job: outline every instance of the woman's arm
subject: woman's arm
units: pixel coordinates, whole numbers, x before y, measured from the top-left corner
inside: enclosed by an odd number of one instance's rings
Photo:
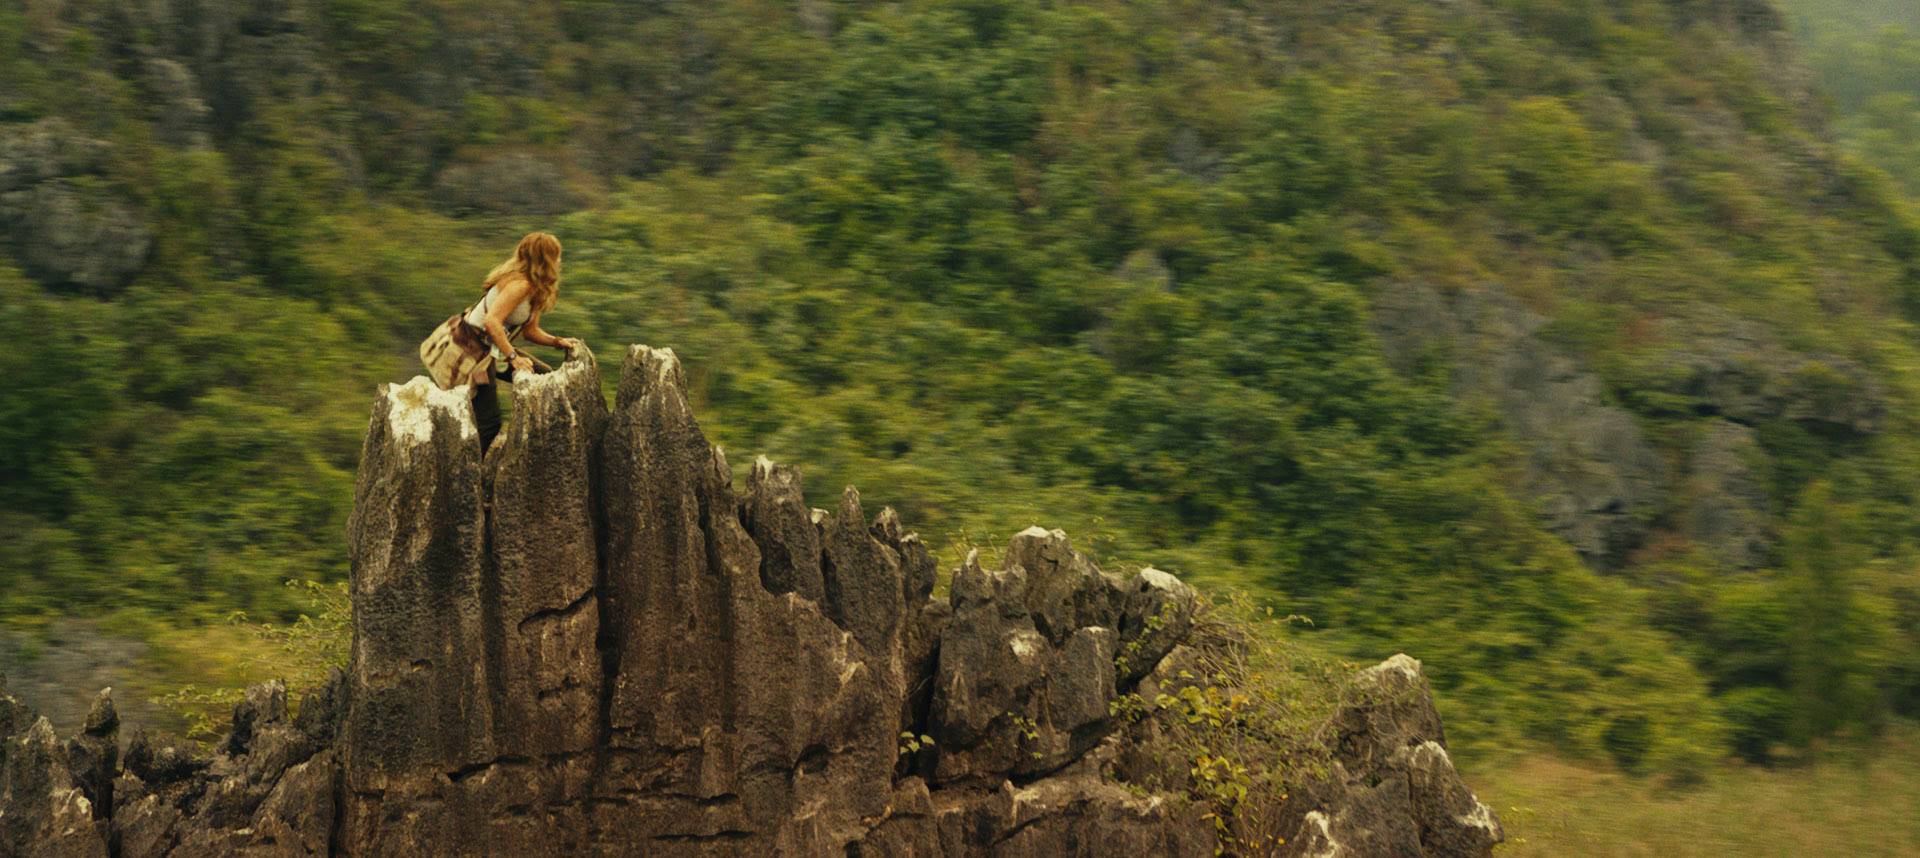
[[[523,336],[534,344],[571,351],[580,346],[580,341],[573,338],[557,337],[545,331],[540,326],[540,313],[534,313],[523,329]]]

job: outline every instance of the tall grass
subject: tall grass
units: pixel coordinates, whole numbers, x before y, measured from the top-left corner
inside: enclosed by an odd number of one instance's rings
[[[1510,840],[1496,851],[1498,856],[1591,856],[1595,858],[1726,856],[1833,856],[1837,858],[1920,855],[1920,725],[1908,724],[1867,747],[1834,751],[1815,764],[1772,768],[1729,764],[1702,786],[1679,790],[1542,755],[1503,760],[1463,759],[1468,780],[1481,798],[1499,813]]]

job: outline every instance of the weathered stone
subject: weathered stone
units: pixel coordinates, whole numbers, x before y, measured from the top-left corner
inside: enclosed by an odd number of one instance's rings
[[[930,723],[940,751],[935,779],[942,782],[1003,775],[1019,765],[1022,738],[1034,728],[1029,711],[1038,685],[1045,679],[1047,641],[1034,630],[1025,606],[1026,572],[1019,566],[991,572],[980,567],[974,551],[954,574],[950,590],[953,618],[940,647]]]
[[[279,775],[257,805],[256,811],[236,824],[225,827],[210,826],[205,812],[189,821],[178,823],[183,830],[177,845],[165,854],[171,858],[219,858],[223,856],[247,856],[251,858],[317,858],[330,855],[338,767],[331,752],[323,752]]]
[[[1171,734],[1180,727],[1177,707],[1158,706],[1155,702],[1163,695],[1176,699],[1185,687],[1203,685],[1204,670],[1200,653],[1184,643],[1179,645],[1132,688],[1141,706],[1149,707],[1149,716],[1132,720],[1123,736],[1112,737],[1103,745],[1112,744],[1108,768],[1116,778],[1125,783],[1153,784],[1173,793],[1183,792],[1191,783],[1192,772],[1190,760],[1170,742]]]
[[[68,765],[67,759],[55,737],[51,723],[38,717],[26,729],[7,741],[4,755],[0,755],[0,854],[22,858],[107,858],[107,840],[102,827],[96,823],[94,809]]]
[[[1670,319],[1661,324],[1661,335],[1675,345],[1660,359],[1671,368],[1658,381],[1666,382],[1649,392],[1677,398],[1697,413],[1716,415],[1742,425],[1753,426],[1777,419],[1793,420],[1820,432],[1865,435],[1879,432],[1889,408],[1887,391],[1858,360],[1829,353],[1795,351],[1786,344],[1786,338],[1760,323],[1719,310],[1702,310],[1697,316]]]
[[[896,511],[887,506],[875,519],[868,532],[899,559],[905,623],[901,638],[901,730],[913,738],[925,735],[928,730],[940,641],[951,619],[951,609],[946,599],[930,599],[937,577],[936,560],[917,534],[906,531]],[[932,748],[924,748],[916,760],[903,759],[904,771],[913,771],[930,764],[936,758]]]
[[[1066,548],[1063,533],[1031,530],[1016,537],[1004,570],[981,570],[975,553],[955,574],[950,593],[953,617],[940,644],[930,724],[939,747],[934,777],[939,783],[1037,775],[1056,770],[1096,746],[1110,723],[1109,704],[1118,691],[1115,670],[1117,634],[1110,625],[1078,625],[1066,630],[1058,644],[1040,631],[1035,606],[1052,613],[1055,630],[1086,620],[1113,622],[1118,618],[1118,588],[1088,561]],[[1038,568],[1053,586],[1050,592],[1035,597],[1029,570]]]
[[[1434,740],[1400,749],[1390,762],[1394,768],[1406,774],[1413,818],[1418,822],[1420,840],[1426,856],[1485,856],[1504,839],[1504,831],[1489,808],[1478,800],[1460,778],[1445,748]]]
[[[859,820],[883,811],[897,747],[896,723],[873,714],[898,711],[897,688],[872,667],[879,659],[820,612],[820,606],[795,594],[774,595],[761,583],[759,551],[739,521],[725,460],[707,444],[686,401],[680,365],[671,351],[637,347],[630,350],[606,444],[607,587],[611,608],[609,732],[617,779],[651,785],[653,796],[625,796],[599,809],[603,824],[618,824],[667,855],[683,844],[724,841],[743,851],[758,843],[780,848],[835,848],[861,831]]]
[[[761,551],[761,578],[768,591],[777,594],[792,592],[824,606],[826,602],[821,567],[821,535],[804,498],[800,474],[797,469],[775,464],[764,457],[757,457],[749,474],[747,495],[742,505],[742,519]]]
[[[902,575],[904,601],[909,613],[927,602],[937,581],[937,564],[932,553],[916,533],[906,531],[897,512],[886,506],[876,518],[870,530],[874,537],[893,550],[899,559]]]
[[[346,712],[344,697],[346,689],[346,677],[342,671],[336,668],[330,672],[326,681],[316,688],[308,690],[302,699],[295,725],[315,747],[330,747],[334,744],[338,726]]]
[[[32,123],[0,124],[0,193],[20,190],[50,179],[93,172],[100,168],[110,148],[105,142],[82,135],[63,119],[48,118]]]
[[[1355,675],[1351,700],[1333,716],[1333,759],[1326,775],[1305,786],[1288,809],[1286,854],[1300,856],[1341,855],[1375,855],[1420,858],[1485,858],[1504,835],[1492,811],[1474,797],[1456,772],[1445,747],[1440,721],[1419,662],[1401,654]]]
[[[1046,779],[1020,788],[1005,780],[992,790],[954,789],[935,791],[932,796],[931,837],[921,834],[914,854],[957,856],[985,854],[1039,858],[1124,855],[1199,856],[1216,854],[1211,825],[1200,818],[1201,809],[1164,796],[1140,796],[1088,774],[1080,773]]]
[[[514,414],[486,458],[491,570],[485,585],[491,717],[500,733],[498,753],[524,758],[585,751],[598,739],[598,708],[602,679],[596,643],[599,631],[597,478],[598,446],[608,416],[593,355],[582,347],[554,372],[517,378],[514,384]]]
[[[170,59],[156,57],[145,60],[141,70],[140,83],[153,99],[156,117],[155,129],[161,139],[169,145],[181,148],[202,149],[209,145],[206,130],[210,109],[201,96],[197,79],[185,65]]]
[[[113,833],[118,842],[120,858],[166,858],[178,843],[186,814],[165,795],[152,789],[149,782],[129,771],[120,776],[115,785],[116,803],[112,820]]]
[[[1420,841],[1417,825],[1411,814],[1406,776],[1395,772],[1377,780],[1353,777],[1336,762],[1329,777],[1305,791],[1299,806],[1309,807],[1283,837],[1286,843],[1281,854],[1301,858],[1333,858],[1337,856],[1366,856],[1370,858],[1427,858]]]
[[[915,614],[907,629],[903,653],[905,674],[902,692],[901,726],[902,732],[917,740],[931,732],[931,712],[939,662],[940,644],[952,620],[952,611],[946,599],[926,601]],[[937,759],[937,748],[924,746],[917,755],[902,755],[903,772],[925,772],[931,775],[931,767]]]
[[[244,702],[236,705],[234,728],[225,749],[213,759],[205,772],[209,785],[198,805],[197,824],[208,829],[244,829],[288,769],[307,761],[316,751],[306,736],[287,717],[284,685],[277,680],[248,688]],[[244,742],[235,742],[232,737],[246,735]]]
[[[906,617],[905,589],[899,556],[871,534],[856,490],[849,486],[843,491],[839,509],[825,524],[823,576],[825,586],[827,615],[861,642],[882,679],[897,688],[904,673],[900,652]]]
[[[1459,396],[1485,399],[1497,408],[1506,429],[1518,441],[1520,490],[1542,508],[1550,528],[1591,561],[1613,564],[1641,543],[1669,491],[1666,467],[1630,413],[1609,403],[1598,376],[1539,335],[1548,320],[1496,286],[1450,296],[1418,283],[1385,283],[1374,294],[1374,322],[1390,362],[1409,373],[1439,362],[1449,369]]]
[[[1137,681],[1155,668],[1165,656],[1189,636],[1200,598],[1193,589],[1170,574],[1149,567],[1141,570],[1126,587],[1119,627],[1121,650],[1117,663],[1121,670],[1120,683],[1124,685]]]
[[[1359,672],[1352,684],[1353,699],[1336,713],[1333,723],[1336,733],[1333,749],[1337,758],[1353,771],[1366,772],[1376,770],[1401,749],[1431,740],[1445,746],[1443,727],[1419,662],[1403,654],[1398,655]]]
[[[77,785],[92,803],[95,819],[106,819],[111,810],[113,783],[119,768],[119,750],[118,737],[119,717],[111,696],[111,689],[102,689],[87,716],[82,733],[67,743],[68,766]]]
[[[48,285],[77,287],[99,292],[117,289],[144,264],[153,236],[134,205],[99,176],[111,147],[106,142],[80,134],[63,120],[52,118],[25,124],[0,124],[0,222],[23,269]]]
[[[1004,563],[1025,569],[1027,582],[1026,603],[1036,629],[1056,645],[1061,645],[1077,629],[1090,626],[1117,628],[1124,595],[1118,582],[1101,572],[1082,554],[1072,549],[1065,533],[1035,526],[1017,534],[1007,549]]]
[[[115,782],[112,826],[120,858],[212,858],[236,854],[256,858],[304,858],[332,854],[334,823],[341,793],[336,752],[316,745],[313,726],[289,719],[284,684],[275,681],[251,686],[235,706],[230,733],[211,760],[198,760],[173,744],[137,734],[127,754],[127,768]],[[307,704],[320,706],[315,717],[336,717],[325,709],[330,693],[324,689],[307,697]]]
[[[235,706],[232,717],[232,727],[226,739],[224,751],[231,755],[245,754],[254,741],[258,731],[283,722],[287,715],[286,689],[283,682],[275,680],[251,686],[244,691],[241,700]]]
[[[354,509],[349,522],[353,639],[348,671],[350,705],[342,732],[349,793],[348,826],[378,815],[381,793],[402,781],[436,773],[453,773],[496,756],[496,738],[489,692],[489,661],[483,635],[487,620],[485,519],[478,436],[466,390],[440,391],[424,376],[403,385],[386,385],[377,399],[362,452]]]
[[[206,768],[210,761],[195,754],[191,748],[171,737],[156,737],[143,730],[137,730],[129,743],[125,757],[125,770],[149,786],[162,786],[185,780]]]
[[[100,294],[119,289],[144,266],[153,241],[152,230],[132,204],[90,177],[49,179],[20,190],[0,194],[0,223],[7,223],[14,254],[28,274],[49,285],[80,288]]]

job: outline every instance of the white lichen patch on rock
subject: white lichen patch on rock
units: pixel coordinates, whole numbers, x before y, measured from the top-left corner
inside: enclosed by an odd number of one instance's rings
[[[669,347],[654,348],[649,346],[636,344],[629,346],[628,361],[638,358],[652,370],[656,382],[667,383],[671,381],[673,374],[679,370],[680,364],[674,351]]]
[[[1017,534],[1015,539],[1023,537],[1044,540],[1053,539],[1064,540],[1068,537],[1064,531],[1056,529],[1051,530],[1035,524]]]
[[[1478,800],[1476,795],[1474,799],[1475,805],[1473,810],[1466,814],[1453,817],[1457,823],[1491,832],[1497,832],[1501,830],[1494,818],[1489,807]]]
[[[387,385],[382,393],[388,401],[387,418],[390,436],[408,446],[416,446],[432,441],[434,411],[443,411],[452,417],[463,438],[477,438],[478,432],[474,422],[467,386],[446,390],[441,389],[425,376],[416,376],[404,385]]]
[[[1416,762],[1422,764],[1440,764],[1449,768],[1453,767],[1449,753],[1435,741],[1427,740],[1414,747],[1411,753]]]
[[[1360,676],[1365,679],[1378,680],[1384,673],[1391,672],[1400,674],[1408,680],[1418,680],[1423,675],[1421,662],[1403,653],[1400,653],[1378,664],[1361,671]]]
[[[1029,630],[1021,630],[1009,636],[1008,641],[1009,648],[1016,657],[1024,661],[1034,659],[1045,644],[1045,639],[1036,632]]]
[[[540,373],[516,374],[512,382],[516,396],[551,391],[560,391],[583,374],[591,371],[595,364],[590,353],[582,349],[580,353],[567,360],[560,366],[550,372]]]
[[[1139,579],[1156,589],[1172,591],[1179,591],[1189,589],[1174,576],[1170,574],[1152,567],[1141,568],[1138,574]]]
[[[1310,854],[1311,858],[1340,858],[1345,850],[1333,839],[1329,817],[1325,813],[1316,810],[1306,814],[1304,821],[1312,837],[1319,841],[1314,844],[1308,844],[1316,850]]]

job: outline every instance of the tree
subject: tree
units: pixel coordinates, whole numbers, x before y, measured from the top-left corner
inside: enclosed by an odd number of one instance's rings
[[[1791,703],[1791,735],[1804,745],[1841,734],[1858,725],[1874,726],[1885,712],[1876,682],[1890,634],[1888,616],[1864,589],[1861,572],[1865,561],[1858,510],[1834,497],[1832,485],[1823,480],[1811,483],[1802,495],[1785,537],[1786,582],[1783,591],[1793,614],[1788,650],[1788,687]]]

